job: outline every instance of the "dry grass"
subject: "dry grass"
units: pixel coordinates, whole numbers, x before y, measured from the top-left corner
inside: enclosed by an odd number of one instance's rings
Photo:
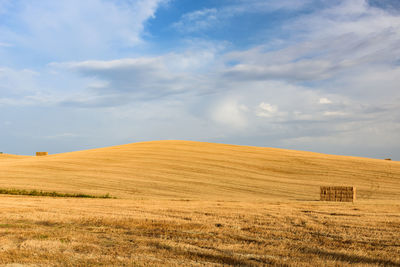
[[[337,156],[287,150],[176,141],[142,143],[40,157],[0,155],[0,188],[35,189],[74,194],[84,193],[98,195],[108,193],[120,199],[84,199],[14,196],[0,195],[0,265],[17,264],[32,266],[149,266],[214,266],[225,265],[258,266],[272,265],[281,266],[345,266],[349,265],[368,266],[400,266],[400,162]],[[357,201],[353,203],[318,202],[320,186],[348,185],[357,187]]]
[[[351,157],[337,156],[306,152],[278,149],[178,141],[157,141],[132,144],[84,151],[52,155],[44,157],[18,157],[0,154],[0,188],[35,189],[71,193],[84,193],[96,195],[107,193],[119,198],[139,198],[143,197],[160,198],[180,198],[224,200],[266,200],[279,198],[283,200],[319,200],[319,186],[356,186],[358,199],[400,199],[400,162]]]
[[[166,200],[111,200],[89,199],[59,199],[0,196],[0,265],[10,263],[66,266],[117,265],[122,266],[167,265],[171,266],[230,265],[253,266],[273,265],[286,266],[338,266],[356,265],[363,266],[374,265],[400,266],[400,205],[393,202],[362,203],[282,202],[249,202]]]

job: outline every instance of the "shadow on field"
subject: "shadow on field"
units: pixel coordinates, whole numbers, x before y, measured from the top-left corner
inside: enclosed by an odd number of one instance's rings
[[[350,255],[344,253],[336,252],[331,252],[318,249],[304,248],[302,250],[304,253],[308,253],[313,254],[326,259],[333,260],[345,261],[351,263],[372,264],[374,264],[386,266],[400,266],[400,263],[389,260],[380,259],[365,257],[366,256]]]
[[[346,216],[361,217],[361,215],[359,214],[350,214],[344,213],[328,212],[315,211],[307,210],[303,210],[300,212],[305,213],[313,213],[325,215],[336,216]]]
[[[158,249],[167,250],[175,254],[184,256],[190,259],[198,261],[200,259],[208,263],[219,263],[224,265],[226,264],[232,266],[254,266],[255,262],[259,264],[271,266],[272,265],[278,265],[278,263],[273,260],[269,260],[264,258],[253,257],[245,258],[241,258],[240,256],[230,255],[225,255],[223,251],[217,250],[219,251],[195,251],[172,246],[155,241],[153,241],[148,244]],[[279,264],[279,266],[289,266],[284,264]]]

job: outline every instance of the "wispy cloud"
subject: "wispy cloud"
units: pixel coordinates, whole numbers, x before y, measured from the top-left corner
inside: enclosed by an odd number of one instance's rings
[[[221,25],[226,24],[227,21],[239,15],[255,13],[270,13],[278,11],[292,11],[301,9],[313,2],[312,0],[289,0],[275,1],[253,0],[238,0],[236,1],[232,1],[221,7],[215,8],[207,8],[193,11],[183,14],[178,21],[172,24],[172,27],[183,33],[192,33],[221,27]]]
[[[194,11],[183,15],[180,20],[172,25],[172,27],[182,32],[186,32],[188,33],[207,29],[214,26],[218,21],[218,14],[217,9],[213,8],[211,9],[206,9]]]
[[[149,18],[153,17],[158,6],[163,0],[108,1],[94,0],[80,1],[76,0],[66,1],[51,1],[47,0],[36,2],[16,0],[4,7],[8,7],[7,13],[8,19],[0,28],[0,42],[5,43],[11,43],[19,49],[27,52],[25,56],[30,57],[38,53],[54,59],[83,59],[89,57],[101,57],[106,54],[109,56],[115,53],[114,51],[123,47],[131,47],[141,43],[144,24]]]

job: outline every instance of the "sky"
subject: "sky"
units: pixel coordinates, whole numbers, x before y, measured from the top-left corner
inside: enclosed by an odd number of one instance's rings
[[[38,151],[58,153],[152,140],[188,140],[304,150],[324,153],[400,160],[400,0],[208,0],[198,1],[176,0],[0,0],[0,152],[31,155]]]

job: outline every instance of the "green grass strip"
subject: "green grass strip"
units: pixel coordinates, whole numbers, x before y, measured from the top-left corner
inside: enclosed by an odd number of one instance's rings
[[[96,196],[96,195],[81,194],[81,193],[77,194],[61,193],[53,191],[54,192],[48,192],[40,190],[32,190],[10,189],[0,189],[0,194],[15,195],[37,196],[57,197],[72,198],[100,198],[105,199],[116,198],[114,197],[113,197],[108,194]]]

